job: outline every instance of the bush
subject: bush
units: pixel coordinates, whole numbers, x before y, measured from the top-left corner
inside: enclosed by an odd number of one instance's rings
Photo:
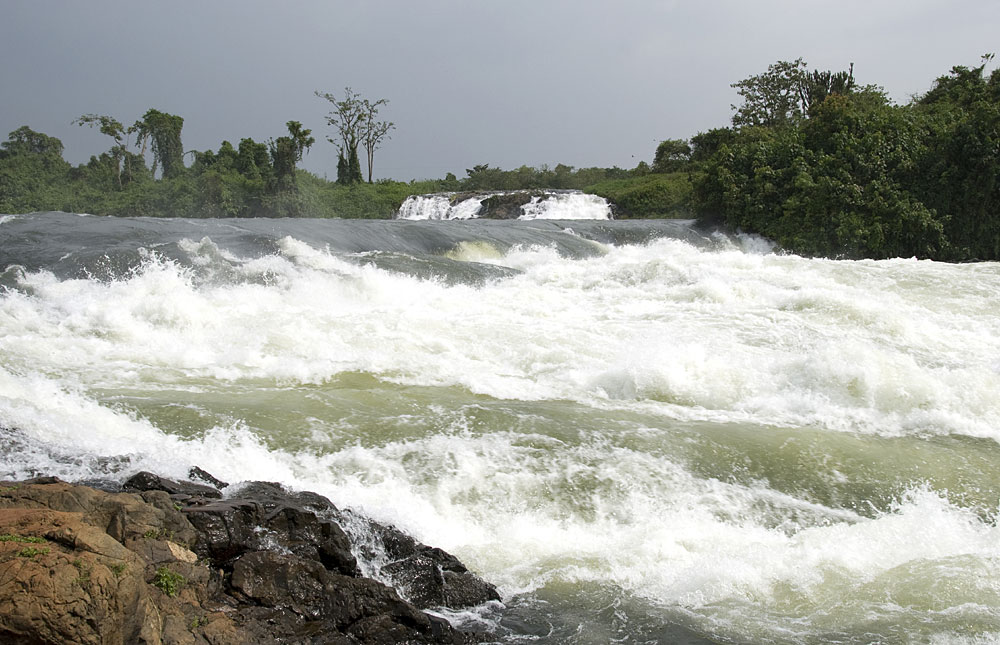
[[[692,185],[687,173],[676,172],[667,174],[651,174],[644,176],[603,182],[587,187],[584,191],[603,197],[613,203],[616,208],[616,218],[684,218],[691,217],[690,203],[692,192]]]
[[[181,575],[171,571],[165,566],[160,566],[155,573],[152,584],[168,596],[172,597],[176,596],[182,586],[186,583],[186,579]]]

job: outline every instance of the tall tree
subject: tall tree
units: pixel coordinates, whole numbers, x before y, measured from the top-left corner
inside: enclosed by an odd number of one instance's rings
[[[353,91],[350,87],[346,87],[340,101],[334,94],[316,91],[315,95],[328,101],[335,108],[326,116],[327,123],[336,130],[336,137],[326,138],[338,148],[338,182],[344,184],[354,183],[362,181],[358,147],[363,145],[367,159],[368,181],[372,183],[373,173],[374,153],[395,127],[394,123],[387,121],[379,121],[378,116],[380,108],[388,103],[387,99],[370,100]]]
[[[142,121],[136,125],[141,136],[149,136],[154,157],[154,174],[157,161],[162,169],[162,177],[167,178],[176,177],[183,169],[183,146],[181,140],[181,133],[184,119],[179,116],[173,115],[150,108],[144,115]]]
[[[304,152],[308,150],[315,141],[311,134],[311,130],[303,128],[301,123],[296,121],[290,121],[285,124],[290,134],[269,141],[269,148],[276,184],[279,189],[290,190],[295,187],[295,166],[302,159]]]
[[[357,149],[361,141],[362,124],[365,117],[364,100],[349,87],[345,87],[342,101],[338,100],[334,94],[315,91],[315,95],[328,101],[333,107],[326,117],[327,123],[336,130],[336,137],[327,136],[327,140],[338,148],[339,154],[337,183],[348,184],[362,181],[358,160]]]
[[[377,117],[380,107],[388,103],[387,99],[380,99],[374,102],[364,99],[362,107],[364,114],[361,124],[361,141],[365,148],[367,159],[368,182],[372,184],[374,154],[384,139],[389,138],[389,132],[396,127],[393,122],[385,121],[379,121]]]
[[[81,126],[98,127],[101,133],[111,137],[115,143],[109,152],[114,164],[116,182],[119,189],[123,187],[121,168],[123,158],[128,165],[127,148],[127,136],[132,130],[126,129],[122,123],[110,116],[93,114],[85,114],[72,122]],[[130,173],[127,168],[126,175],[130,177]]]

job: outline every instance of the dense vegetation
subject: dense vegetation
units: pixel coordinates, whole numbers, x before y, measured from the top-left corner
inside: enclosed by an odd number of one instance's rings
[[[900,256],[951,260],[1000,259],[1000,70],[985,74],[988,55],[979,68],[955,67],[926,93],[905,105],[892,105],[880,88],[855,84],[853,70],[837,73],[808,71],[802,61],[772,65],[768,72],[736,84],[745,102],[733,118],[733,127],[712,132],[694,183],[694,204],[701,217],[769,237],[793,252],[810,255],[880,258]]]
[[[216,151],[189,151],[190,165],[185,167],[179,154],[183,119],[151,109],[145,119],[128,128],[109,116],[84,115],[77,122],[98,127],[115,141],[111,149],[74,168],[62,158],[62,142],[24,126],[9,134],[9,140],[0,144],[0,214],[48,210],[127,216],[246,217],[308,217],[391,218],[407,196],[434,192],[536,188],[582,189],[595,184],[596,193],[607,187],[609,197],[618,188],[614,181],[632,177],[635,172],[618,168],[526,167],[508,171],[486,165],[475,165],[462,180],[450,173],[444,179],[424,181],[363,181],[357,146],[366,148],[369,174],[375,147],[370,139],[348,133],[331,140],[338,148],[341,168],[336,181],[329,181],[296,167],[315,139],[296,121],[287,122],[288,134],[262,143],[246,137],[236,146],[225,140]],[[648,200],[634,215],[662,215],[662,203]],[[691,193],[686,173],[674,179],[685,187],[680,193]],[[632,202],[623,198],[621,215],[629,216]],[[146,146],[151,148],[152,165],[146,165]]]
[[[466,176],[418,182],[372,181],[373,155],[395,126],[376,117],[385,100],[370,101],[347,89],[339,96],[316,92],[333,106],[327,120],[336,135],[327,137],[339,150],[338,179],[333,183],[296,167],[315,139],[298,121],[287,122],[287,134],[262,143],[246,137],[235,146],[224,140],[217,150],[181,152],[183,118],[151,109],[130,127],[108,116],[85,114],[75,122],[97,128],[113,140],[112,148],[76,168],[64,161],[60,140],[21,126],[0,145],[0,213],[55,210],[121,215],[212,217],[391,217],[408,195],[444,191],[536,189],[580,189],[606,197],[616,205],[618,217],[691,217],[768,237],[792,252],[809,255],[879,258],[905,256],[951,260],[1000,259],[1000,69],[987,74],[988,55],[979,67],[957,67],[936,80],[931,90],[904,105],[894,105],[878,86],[857,84],[853,68],[838,73],[809,70],[803,60],[775,63],[765,72],[733,84],[743,101],[735,107],[731,126],[700,133],[688,140],[661,141],[651,164],[641,161],[636,168],[574,168],[563,164],[506,170],[482,164],[466,170]],[[368,181],[364,182],[359,147],[366,156]]]

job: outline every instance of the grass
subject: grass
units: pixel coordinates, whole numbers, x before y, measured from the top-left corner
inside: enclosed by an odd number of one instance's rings
[[[2,534],[0,537],[0,542],[28,543],[41,544],[48,542],[45,538],[30,536],[23,536],[15,534]]]
[[[51,550],[48,548],[44,548],[40,549],[33,547],[26,547],[19,550],[16,555],[19,557],[29,558],[33,558],[34,556],[47,554]]]
[[[169,597],[175,597],[181,588],[187,580],[181,575],[171,571],[165,566],[160,566],[155,573],[152,584],[158,588]]]

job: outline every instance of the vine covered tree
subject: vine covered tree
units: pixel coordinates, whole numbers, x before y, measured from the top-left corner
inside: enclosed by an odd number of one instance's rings
[[[303,155],[315,142],[310,129],[304,129],[299,121],[289,121],[285,124],[289,132],[289,136],[282,136],[269,141],[269,150],[276,183],[279,189],[289,190],[295,187],[295,166],[302,159]]]
[[[149,138],[154,156],[153,171],[154,175],[158,162],[162,170],[162,178],[174,178],[183,171],[183,146],[181,140],[181,135],[184,119],[179,116],[173,115],[150,108],[144,115],[141,121],[137,122],[136,127],[140,139]]]

